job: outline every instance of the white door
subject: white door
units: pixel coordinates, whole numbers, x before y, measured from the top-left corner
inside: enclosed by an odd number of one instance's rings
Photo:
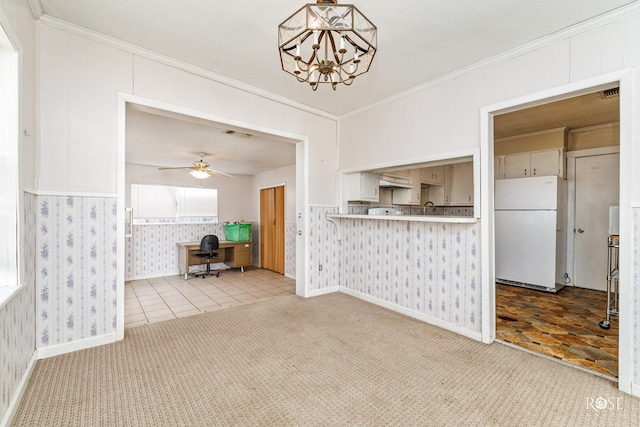
[[[607,246],[609,206],[617,206],[619,202],[619,153],[596,156],[576,158],[575,199],[574,266],[574,284],[579,287],[606,291],[607,263],[608,250]]]

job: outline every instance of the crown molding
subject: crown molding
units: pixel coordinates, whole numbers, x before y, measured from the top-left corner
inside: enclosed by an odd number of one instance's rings
[[[636,13],[640,12],[640,0],[586,21],[579,23],[533,41],[492,57],[462,68],[430,81],[413,87],[404,91],[358,109],[339,116],[340,120],[386,105],[426,89],[440,85],[453,80],[468,72],[497,64],[567,39],[616,21]]]
[[[30,7],[32,13],[35,20],[37,20],[44,15],[44,13],[40,0],[28,0],[28,3]]]
[[[148,59],[209,79],[221,84],[289,106],[318,116],[337,121],[339,116],[294,101],[288,98],[255,87],[187,63],[138,46],[73,24],[45,14],[39,18],[39,22],[50,27],[62,30],[99,43]],[[38,0],[29,0],[35,2]]]
[[[636,13],[640,12],[640,2],[635,2],[591,19],[577,24],[492,57],[460,69],[425,83],[416,86],[358,109],[340,115],[336,115],[294,101],[290,99],[220,75],[204,69],[123,41],[50,16],[42,13],[42,9],[39,0],[28,0],[34,14],[40,13],[39,22],[58,29],[146,58],[217,82],[321,117],[337,121],[371,110],[407,97],[423,90],[449,82],[468,72],[490,66],[520,56],[605,25]]]

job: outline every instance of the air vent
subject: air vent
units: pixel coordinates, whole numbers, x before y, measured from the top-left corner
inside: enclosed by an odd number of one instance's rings
[[[618,87],[606,90],[600,92],[600,95],[602,99],[607,99],[619,96],[619,87]]]
[[[253,135],[246,133],[241,134],[239,135],[241,139],[242,138],[251,138],[252,136]]]
[[[236,133],[235,131],[231,130],[225,130],[224,133],[230,135],[232,135]]]

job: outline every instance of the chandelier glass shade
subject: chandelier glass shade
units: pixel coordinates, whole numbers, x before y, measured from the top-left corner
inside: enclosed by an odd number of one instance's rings
[[[339,5],[336,0],[317,0],[317,3],[306,4],[278,26],[278,41],[282,67],[284,71],[296,77],[298,81],[309,83],[315,91],[321,83],[329,83],[334,90],[339,83],[350,85],[357,76],[368,71],[377,49],[377,28],[353,5]]]
[[[209,177],[210,175],[209,173],[203,170],[191,170],[190,173],[194,178],[199,179],[205,179]]]

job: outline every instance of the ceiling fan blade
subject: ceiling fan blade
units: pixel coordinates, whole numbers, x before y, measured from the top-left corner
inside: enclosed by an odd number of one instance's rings
[[[218,171],[210,169],[207,169],[207,172],[211,174],[221,175],[226,177],[233,178],[235,177],[233,175]]]
[[[193,169],[195,168],[191,166],[188,166],[184,167],[159,167],[158,170],[163,170],[180,169]]]

